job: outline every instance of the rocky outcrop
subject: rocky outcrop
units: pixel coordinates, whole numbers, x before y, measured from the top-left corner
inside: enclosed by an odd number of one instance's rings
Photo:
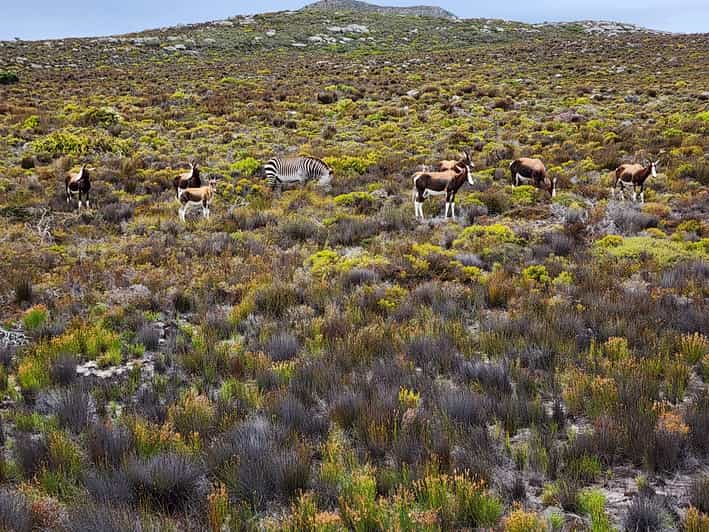
[[[448,11],[436,6],[388,7],[390,6],[380,6],[357,0],[321,0],[305,7],[306,10],[333,10],[348,11],[373,12],[385,14],[395,14],[415,16],[424,16],[449,19],[458,19],[455,15]]]

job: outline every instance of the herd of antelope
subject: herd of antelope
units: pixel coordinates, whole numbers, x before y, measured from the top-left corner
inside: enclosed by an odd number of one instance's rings
[[[433,172],[427,168],[413,174],[413,198],[415,218],[424,220],[423,203],[428,196],[445,195],[445,220],[450,216],[455,219],[455,195],[466,182],[474,186],[473,173],[474,166],[469,152],[465,151],[459,160],[441,160]],[[335,175],[332,168],[320,159],[309,157],[271,159],[264,167],[266,180],[273,186],[280,184],[317,180],[320,185],[329,183]],[[216,191],[216,179],[211,179],[203,186],[198,163],[192,159],[189,171],[179,174],[174,180],[176,198],[180,205],[178,212],[180,220],[184,222],[187,211],[190,207],[201,207],[203,217],[208,218],[211,212],[209,208]],[[639,191],[640,202],[644,203],[645,182],[650,175],[656,177],[656,170],[659,160],[638,164],[622,164],[615,170],[611,192],[614,199],[619,188],[621,197],[625,200],[625,188],[632,189],[632,199],[636,202]],[[550,178],[542,161],[538,159],[524,157],[514,160],[509,166],[513,186],[528,184],[545,191],[553,198],[556,194],[556,178]],[[77,173],[68,173],[65,182],[67,203],[71,202],[73,196],[78,196],[78,208],[81,209],[83,201],[89,209],[90,170],[85,163]]]

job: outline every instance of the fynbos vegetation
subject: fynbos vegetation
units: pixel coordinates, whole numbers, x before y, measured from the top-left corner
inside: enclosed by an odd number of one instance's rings
[[[668,35],[612,23],[523,24],[496,20],[457,20],[430,10],[401,14],[375,10],[348,11],[358,3],[324,2],[317,9],[243,17],[117,37],[0,43],[0,438],[0,528],[4,530],[553,530],[707,530],[709,451],[709,160],[709,36]]]

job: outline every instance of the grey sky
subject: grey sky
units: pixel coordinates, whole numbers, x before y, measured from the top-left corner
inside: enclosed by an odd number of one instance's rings
[[[262,0],[258,2],[219,0],[190,1],[175,0],[0,0],[0,40],[9,40],[13,38],[36,39],[117,34],[170,25],[219,19],[240,14],[295,9],[307,4],[308,0]],[[380,5],[407,5],[426,4],[439,5],[464,18],[478,17],[511,19],[527,22],[560,21],[592,19],[612,20],[633,23],[656,29],[679,32],[709,32],[709,0],[540,0],[532,2],[528,0],[510,0],[498,2],[463,0],[421,0],[415,1],[379,0]]]

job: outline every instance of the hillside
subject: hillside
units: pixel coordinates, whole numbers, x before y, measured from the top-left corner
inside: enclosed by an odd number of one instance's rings
[[[0,42],[0,504],[0,530],[96,531],[377,530],[707,530],[709,506],[709,221],[709,35],[671,35],[611,22],[540,24],[357,11],[337,8],[272,13],[115,36],[31,42]],[[445,219],[445,196],[425,197],[423,222],[414,217],[412,175],[424,166],[459,157],[468,149],[475,167],[455,197],[455,219]],[[329,187],[307,184],[270,188],[262,167],[271,156],[318,156],[335,171]],[[173,181],[195,160],[203,184],[217,180],[208,218],[196,206],[181,223]],[[659,161],[645,182],[644,203],[610,190],[619,164]],[[558,188],[554,197],[530,184],[514,187],[509,165],[520,157],[540,158]],[[66,196],[65,179],[85,166],[91,180],[89,208]]]

